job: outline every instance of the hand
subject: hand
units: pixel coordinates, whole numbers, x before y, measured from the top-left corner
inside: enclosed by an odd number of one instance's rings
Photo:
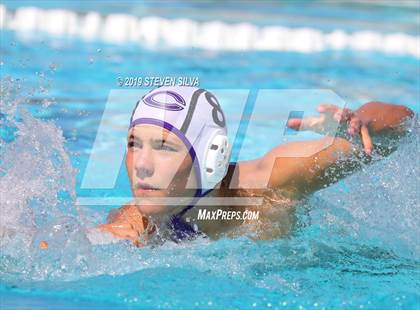
[[[368,128],[367,123],[362,122],[360,118],[352,111],[346,108],[342,109],[335,105],[331,104],[320,104],[317,109],[321,116],[306,117],[302,119],[289,119],[287,126],[296,130],[311,130],[321,134],[334,134],[337,129],[337,125],[347,125],[347,132],[352,136],[359,134],[361,137],[365,152],[370,155],[373,149],[373,145]]]
[[[97,227],[100,231],[104,232],[108,232],[114,235],[115,237],[132,241],[135,246],[139,247],[143,245],[144,244],[141,244],[139,239],[140,233],[140,232],[133,227],[133,225],[127,222],[126,223],[120,222],[121,223],[115,222],[117,223],[103,224],[97,226]]]
[[[139,237],[145,230],[145,226],[143,220],[143,216],[135,205],[126,205],[121,208],[110,213],[109,219],[109,223],[100,225],[98,227],[101,231],[105,231],[111,233],[118,238],[125,239],[132,241],[134,245],[139,246],[144,245],[140,243]]]

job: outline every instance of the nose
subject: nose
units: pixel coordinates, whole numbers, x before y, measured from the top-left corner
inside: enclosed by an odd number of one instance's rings
[[[143,147],[138,153],[138,155],[135,162],[135,168],[136,176],[141,179],[147,178],[152,176],[154,172],[154,165],[153,161],[152,150],[151,149],[147,147]]]

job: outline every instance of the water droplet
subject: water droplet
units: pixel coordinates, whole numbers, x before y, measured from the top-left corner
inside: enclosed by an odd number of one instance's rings
[[[58,65],[55,63],[53,62],[49,64],[49,68],[53,71],[55,71],[57,69]]]
[[[53,102],[48,99],[43,99],[42,101],[42,105],[43,107],[47,107],[51,105],[52,103]]]

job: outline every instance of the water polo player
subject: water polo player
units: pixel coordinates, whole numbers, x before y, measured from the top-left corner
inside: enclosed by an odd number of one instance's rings
[[[248,161],[230,162],[230,147],[227,136],[225,116],[215,96],[206,90],[190,87],[162,87],[152,91],[139,100],[131,116],[127,145],[126,166],[135,200],[119,209],[113,210],[108,217],[108,223],[99,226],[102,231],[110,232],[117,237],[130,240],[139,245],[157,236],[162,240],[170,239],[176,241],[191,239],[199,235],[215,238],[227,233],[251,230],[259,238],[272,238],[288,232],[293,226],[293,208],[298,200],[343,178],[359,168],[360,160],[369,161],[373,146],[370,136],[385,135],[396,137],[395,133],[404,133],[403,125],[407,119],[413,117],[412,111],[403,106],[376,102],[366,104],[354,112],[347,109],[342,110],[333,105],[321,105],[318,109],[322,116],[289,120],[289,127],[302,130],[311,130],[323,132],[330,122],[342,122],[350,135],[360,134],[363,148],[353,144],[346,139],[326,137],[319,140],[287,143],[274,148],[260,158]],[[204,210],[210,211],[216,208],[225,211],[245,212],[251,210],[259,210],[259,219],[251,225],[244,225],[245,221],[240,216],[233,219],[201,220],[197,215]],[[196,204],[202,197],[262,197],[262,203],[255,205],[246,204],[242,205],[227,204],[215,206]],[[308,157],[290,156],[311,149],[319,151]],[[265,183],[265,189],[259,186]]]

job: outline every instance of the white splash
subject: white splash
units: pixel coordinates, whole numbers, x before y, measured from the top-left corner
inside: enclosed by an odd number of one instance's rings
[[[6,270],[10,272],[20,272],[24,274],[34,266],[31,262],[33,256],[37,253],[39,241],[36,236],[51,239],[59,239],[51,237],[55,232],[57,222],[76,223],[77,211],[74,207],[76,172],[65,149],[65,142],[62,131],[52,122],[34,118],[23,106],[33,94],[25,94],[18,79],[8,77],[0,80],[0,108],[1,114],[0,124],[2,131],[0,138],[0,150],[1,154],[0,169],[0,195],[1,199],[0,220],[0,252],[2,256],[0,267],[0,276]],[[60,250],[64,249],[71,238],[63,233],[60,242]],[[71,232],[76,231],[79,226],[71,224]],[[50,226],[54,229],[45,229]]]

